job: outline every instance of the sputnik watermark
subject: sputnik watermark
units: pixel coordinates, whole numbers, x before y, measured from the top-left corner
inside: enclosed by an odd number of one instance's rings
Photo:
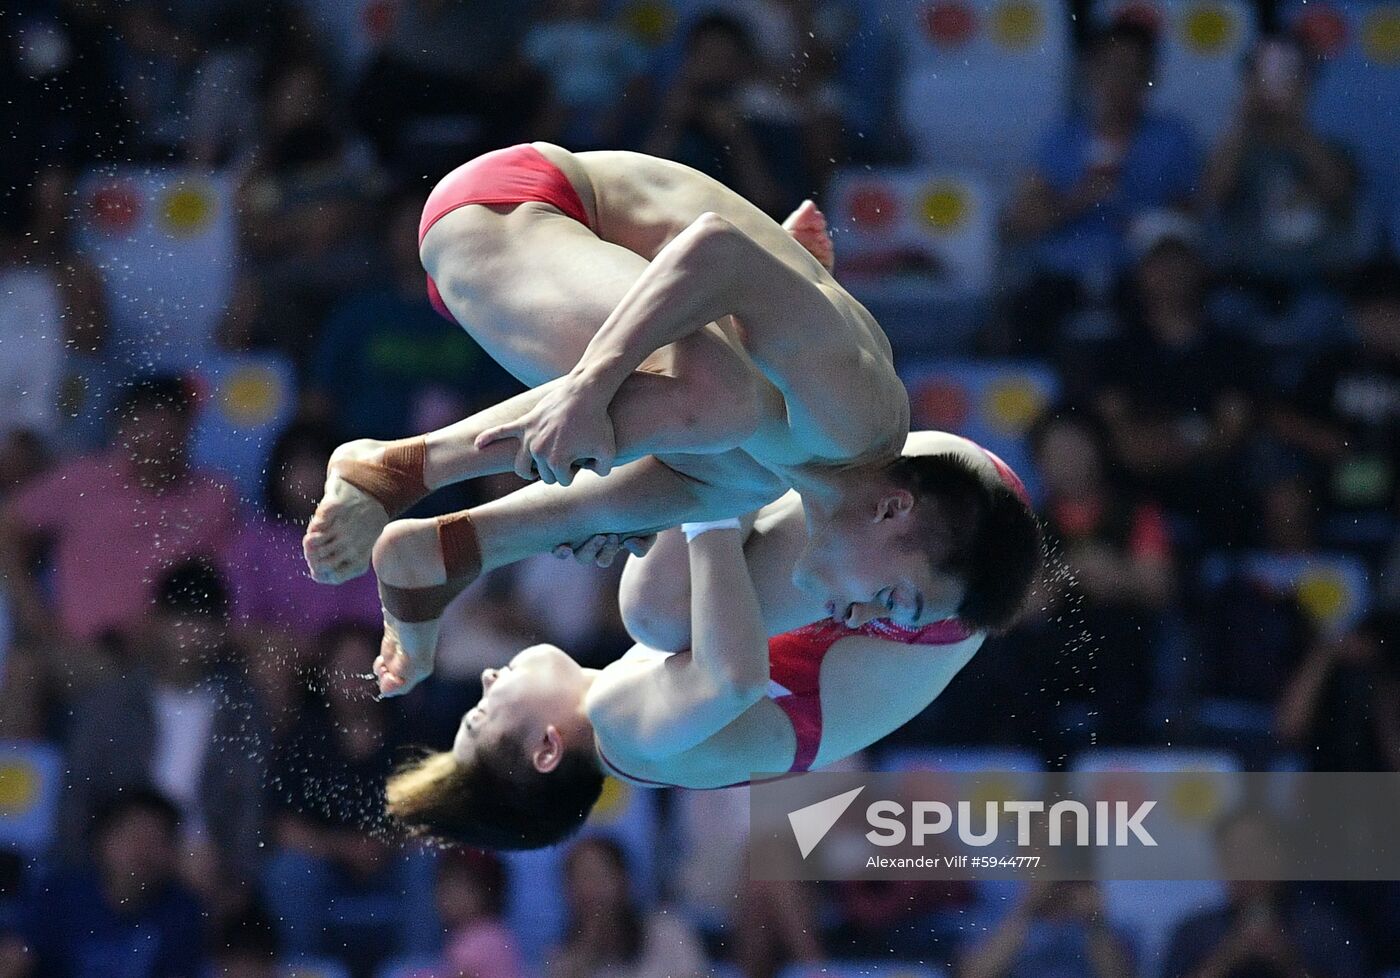
[[[915,801],[909,808],[909,826],[904,821],[906,807],[899,802],[886,800],[871,803],[865,813],[872,830],[866,834],[867,841],[880,846],[899,846],[908,840],[917,846],[954,828],[960,842],[973,847],[989,847],[999,840],[1003,813],[1016,818],[1015,846],[1048,845],[1054,848],[1066,844],[1065,822],[1071,822],[1073,835],[1068,844],[1080,846],[1157,846],[1157,841],[1142,823],[1157,804],[1155,800],[1141,801],[1130,814],[1128,802],[1097,801],[1091,809],[1080,801],[1067,800],[1054,803],[1047,810],[1044,801],[1031,800],[985,801],[981,832],[975,830],[971,801],[958,801],[955,808],[941,801]],[[1033,836],[1034,815],[1045,815],[1046,831]]]
[[[1141,801],[1130,813],[1128,802],[1097,801],[1091,808],[1080,801],[1062,800],[1048,807],[1040,800],[987,801],[984,805],[981,831],[974,826],[973,802],[914,801],[909,807],[892,800],[877,800],[866,807],[865,818],[871,829],[864,836],[871,844],[888,848],[907,844],[922,846],[952,830],[964,845],[981,848],[997,843],[1004,814],[1016,818],[1015,845],[1098,846],[1159,845],[1143,823],[1156,805],[1156,800]],[[787,813],[802,859],[806,859],[864,789],[859,787]],[[951,867],[968,866],[965,854],[940,864]],[[1044,816],[1044,831],[1036,832],[1035,815]],[[879,865],[873,856],[870,865]]]
[[[751,792],[750,870],[756,879],[948,879],[1033,877],[1046,880],[1107,879],[1400,879],[1400,835],[1394,832],[1394,812],[1400,808],[1400,773],[1241,772],[1226,770],[1141,771],[1107,767],[1057,772],[1035,770],[851,772],[822,772],[754,782]]]

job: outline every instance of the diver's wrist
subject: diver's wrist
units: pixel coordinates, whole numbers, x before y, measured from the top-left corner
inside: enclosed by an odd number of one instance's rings
[[[720,520],[689,522],[681,524],[681,530],[688,543],[693,541],[696,537],[715,530],[743,530],[739,518],[729,518]]]

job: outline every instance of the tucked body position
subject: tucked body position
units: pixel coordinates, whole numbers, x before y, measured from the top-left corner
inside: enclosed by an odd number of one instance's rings
[[[676,525],[752,512],[793,489],[801,496],[802,546],[786,571],[818,615],[849,624],[879,612],[893,593],[907,599],[915,628],[956,616],[976,629],[1004,627],[1021,609],[1040,552],[1035,518],[1022,497],[997,490],[999,461],[984,453],[900,455],[908,432],[908,397],[894,369],[889,343],[872,316],[829,273],[830,246],[819,213],[805,204],[784,227],[714,180],[679,164],[628,152],[573,153],[539,142],[487,154],[450,173],[431,193],[420,227],[420,249],[434,302],[532,391],[440,431],[398,442],[351,442],[332,459],[324,497],[305,539],[306,557],[316,579],[336,584],[375,566],[384,599],[387,635],[376,670],[384,694],[403,693],[431,672],[438,618],[447,602],[481,571],[603,532],[634,540]],[[440,485],[511,469],[537,481],[494,505],[437,520],[391,520]],[[968,465],[985,478],[964,478]]]
[[[820,768],[863,749],[905,724],[935,699],[982,645],[986,633],[955,618],[926,621],[913,592],[896,587],[851,620],[834,621],[792,582],[792,568],[807,545],[802,499],[791,492],[741,520],[721,520],[669,530],[645,558],[629,561],[622,583],[622,609],[630,629],[645,638],[619,660],[600,670],[583,668],[556,646],[531,646],[482,676],[483,696],[464,717],[452,747],[414,761],[390,779],[387,792],[390,813],[411,830],[464,844],[504,848],[531,848],[556,843],[582,824],[609,774],[643,785],[710,789],[747,783],[755,776]],[[1007,478],[977,464],[979,448],[956,436],[921,431],[910,437],[907,455],[958,460],[970,480]],[[1015,494],[1015,485],[1001,482],[996,491]]]

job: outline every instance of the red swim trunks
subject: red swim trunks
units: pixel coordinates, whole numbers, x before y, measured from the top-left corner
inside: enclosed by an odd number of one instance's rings
[[[440,181],[429,196],[420,221],[419,234],[420,248],[427,231],[447,213],[469,204],[510,204],[538,202],[554,206],[566,215],[591,228],[588,217],[578,193],[563,172],[531,145],[521,144],[484,154],[455,169]],[[434,308],[455,325],[455,319],[443,301],[436,284],[430,275],[427,279],[427,292]]]

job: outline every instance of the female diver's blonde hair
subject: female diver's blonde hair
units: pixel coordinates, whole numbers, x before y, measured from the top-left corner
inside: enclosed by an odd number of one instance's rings
[[[412,835],[431,837],[443,842],[497,850],[541,848],[564,840],[581,826],[602,791],[603,775],[591,748],[567,751],[556,769],[545,774],[535,769],[519,744],[505,741],[491,751],[479,745],[465,762],[450,751],[429,752],[400,766],[389,778],[386,787],[387,810],[394,820]]]

